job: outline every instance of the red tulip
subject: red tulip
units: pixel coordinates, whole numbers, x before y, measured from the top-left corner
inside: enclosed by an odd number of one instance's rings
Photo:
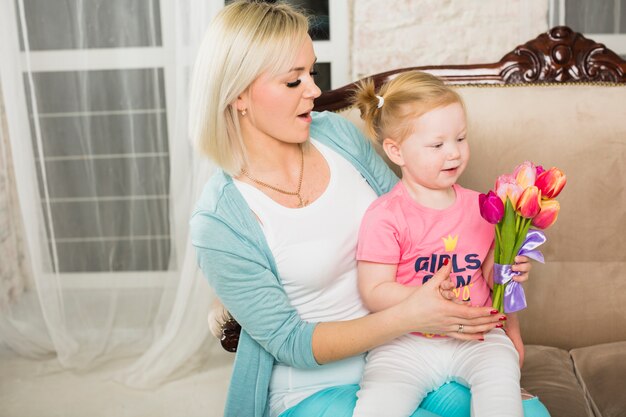
[[[495,188],[495,192],[501,199],[505,204],[507,196],[515,208],[520,195],[522,194],[522,189],[517,182],[513,175],[500,175],[496,181]]]
[[[548,200],[542,200],[541,205],[541,210],[532,220],[531,224],[536,227],[540,229],[546,229],[552,225],[557,220],[558,214],[560,210],[560,205],[558,201],[550,199]]]
[[[540,212],[541,208],[540,204],[541,194],[540,190],[535,186],[529,186],[524,190],[519,198],[515,207],[517,213],[525,218],[533,218]]]
[[[505,208],[503,203],[499,196],[490,190],[487,194],[479,194],[479,201],[480,213],[483,218],[492,224],[497,224],[501,220],[504,215]]]
[[[539,175],[536,180],[535,184],[541,191],[543,199],[552,199],[559,195],[566,183],[566,177],[564,173],[557,168],[553,167]]]
[[[537,173],[537,168],[533,163],[529,161],[525,161],[517,166],[514,171],[513,175],[518,183],[523,190],[530,186],[534,185]]]

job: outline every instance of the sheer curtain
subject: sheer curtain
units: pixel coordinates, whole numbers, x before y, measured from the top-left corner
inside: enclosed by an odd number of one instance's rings
[[[195,200],[212,171],[210,164],[196,156],[188,141],[186,127],[189,72],[197,45],[209,21],[224,2],[200,0],[63,0],[52,2],[36,0],[0,1],[0,80],[7,124],[0,141],[4,168],[9,159],[15,169],[14,177],[0,175],[0,228],[6,222],[5,203],[10,196],[7,178],[15,178],[11,250],[28,255],[20,279],[21,284],[0,282],[0,342],[21,355],[36,358],[55,357],[64,368],[86,370],[120,358],[127,364],[117,375],[118,380],[137,387],[150,387],[190,371],[205,361],[217,345],[208,335],[207,315],[213,296],[197,268],[194,250],[189,244],[187,223]]]

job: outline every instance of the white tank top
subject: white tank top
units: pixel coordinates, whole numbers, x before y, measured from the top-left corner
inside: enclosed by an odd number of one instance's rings
[[[277,203],[255,187],[240,181],[234,182],[252,210],[258,217],[270,248],[275,258],[280,278],[290,301],[303,320],[310,322],[347,320],[364,316],[368,313],[361,301],[358,292],[355,254],[360,223],[364,213],[377,196],[361,175],[352,165],[333,150],[317,141],[311,141],[326,160],[330,170],[330,180],[326,189],[319,198],[304,208],[287,208]],[[363,355],[325,365],[315,369],[297,369],[281,364],[275,364],[270,385],[270,416],[276,416],[311,394],[329,386],[358,383],[362,374]]]

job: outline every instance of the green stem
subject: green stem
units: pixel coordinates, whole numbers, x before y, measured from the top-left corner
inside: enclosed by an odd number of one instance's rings
[[[515,245],[513,249],[512,256],[510,260],[509,264],[512,264],[516,255],[519,251],[525,239],[531,224],[531,219],[527,219],[523,218],[522,221],[522,225],[521,229],[517,234],[515,241]]]
[[[504,313],[503,297],[504,293],[504,285],[500,284],[494,284],[492,296],[492,300],[493,300],[492,304],[493,308],[498,310],[500,313]]]
[[[501,223],[501,246],[499,256],[495,258],[497,263],[502,264],[510,264],[510,259],[512,256],[513,250],[515,246],[517,233],[516,230],[517,217],[514,209],[508,197],[505,203],[505,213]]]
[[[502,244],[502,240],[500,228],[500,224],[496,224],[495,227],[496,237],[494,253],[494,259],[497,263],[500,259],[501,248]]]

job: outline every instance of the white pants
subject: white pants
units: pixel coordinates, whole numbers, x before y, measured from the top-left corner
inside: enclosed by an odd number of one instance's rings
[[[511,341],[501,329],[495,329],[485,335],[485,341],[461,341],[450,338],[428,338],[412,335],[406,335],[370,351],[368,355],[353,417],[406,417],[412,414],[427,394],[447,382],[454,381],[469,387],[471,391],[471,412],[473,417],[523,417],[520,389],[520,374],[518,354]]]

